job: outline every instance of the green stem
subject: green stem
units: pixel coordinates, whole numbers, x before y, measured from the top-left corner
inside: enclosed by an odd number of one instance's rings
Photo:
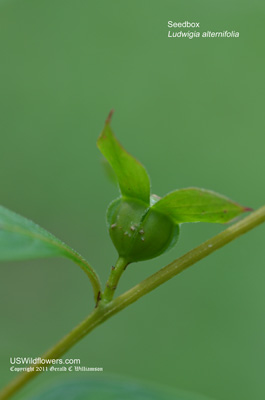
[[[252,213],[247,217],[231,226],[224,231],[202,244],[168,265],[146,279],[115,299],[106,304],[100,302],[98,307],[80,324],[75,328],[58,343],[41,357],[48,359],[59,358],[78,341],[85,336],[96,327],[115,314],[120,311],[165,282],[218,249],[264,222],[265,222],[265,205],[258,210]],[[38,373],[36,369],[32,372],[27,372],[23,373],[13,380],[9,385],[4,388],[0,394],[0,400],[7,400]]]
[[[121,257],[119,257],[114,267],[112,267],[105,289],[102,295],[101,299],[103,303],[108,303],[112,300],[117,286],[121,276],[128,264],[127,260]]]
[[[69,258],[73,261],[85,272],[89,279],[91,283],[93,289],[95,302],[97,307],[99,297],[100,299],[101,290],[101,286],[99,278],[96,273],[89,264],[80,254],[75,251],[71,249],[68,249],[67,256]]]

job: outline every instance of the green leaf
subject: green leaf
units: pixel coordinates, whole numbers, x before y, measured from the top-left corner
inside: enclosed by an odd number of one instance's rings
[[[97,298],[100,287],[99,280],[95,272],[83,257],[60,240],[33,222],[1,206],[0,207],[0,261],[20,260],[47,257],[64,256],[71,259],[79,265],[87,274],[93,286],[95,298]]]
[[[125,380],[121,377],[119,381],[113,377],[111,379],[101,378],[96,379],[86,378],[86,380],[74,380],[58,384],[38,395],[30,398],[30,400],[86,400],[90,399],[95,400],[158,400],[210,400],[209,398],[198,394],[175,390],[163,387],[163,388],[156,385],[147,385],[129,380]]]
[[[117,175],[115,173],[113,169],[105,158],[102,155],[101,160],[101,162],[105,175],[109,181],[115,185],[115,186],[118,185]]]
[[[250,211],[251,209],[242,206],[221,195],[211,191],[197,188],[186,188],[188,189],[177,190],[170,193],[156,203],[152,208],[171,217],[175,223],[194,222],[226,223],[236,217],[245,211]]]
[[[150,182],[149,177],[143,165],[126,151],[119,142],[112,131],[110,126],[111,112],[106,122],[103,130],[97,141],[97,146],[101,152],[108,161],[117,176],[121,194],[125,197],[141,200],[149,205],[150,197]]]

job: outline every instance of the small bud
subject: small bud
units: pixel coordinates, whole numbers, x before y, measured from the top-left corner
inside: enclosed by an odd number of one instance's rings
[[[132,199],[126,199],[120,198],[111,203],[108,210],[107,215],[110,236],[120,256],[128,260],[128,262],[134,262],[153,258],[163,253],[176,243],[179,233],[179,226],[174,223],[169,217],[152,209],[142,202]],[[112,225],[116,225],[118,219],[121,230],[112,229]],[[129,233],[131,230],[132,234]]]

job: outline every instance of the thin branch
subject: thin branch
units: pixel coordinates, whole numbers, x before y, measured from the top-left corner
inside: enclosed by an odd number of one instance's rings
[[[112,300],[119,281],[121,276],[128,264],[127,260],[121,257],[119,257],[115,265],[115,266],[112,267],[111,272],[108,279],[105,290],[102,294],[101,299],[103,303],[108,303]]]
[[[252,213],[247,217],[231,226],[224,231],[197,247],[171,263],[107,304],[99,303],[99,306],[81,323],[52,348],[42,356],[42,358],[49,359],[59,358],[77,342],[96,327],[115,314],[128,306],[184,270],[245,233],[256,227],[265,221],[265,205],[258,210]],[[36,369],[36,364],[34,370],[35,371],[22,373],[7,386],[3,390],[0,394],[0,400],[4,400],[8,399],[37,374]]]

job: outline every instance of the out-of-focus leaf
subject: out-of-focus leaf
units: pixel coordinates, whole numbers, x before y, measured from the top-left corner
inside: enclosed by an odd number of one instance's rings
[[[124,381],[121,377],[121,380],[101,378],[103,379],[94,379],[90,379],[66,382],[53,387],[43,393],[33,397],[29,400],[88,400],[97,400],[210,400],[209,398],[196,394],[192,394],[181,391],[174,391],[167,388],[164,388],[136,383],[131,381]]]
[[[124,149],[116,138],[110,127],[110,123],[111,113],[107,120],[104,128],[97,142],[97,146],[112,167],[117,176],[121,194],[125,197],[141,200],[147,204],[149,204],[150,198],[150,183],[148,175],[143,165]]]
[[[0,207],[0,261],[11,260],[16,260],[66,255],[68,249],[63,243],[51,234],[36,224],[29,220],[1,206]]]
[[[170,193],[156,203],[152,208],[171,217],[175,223],[194,222],[201,222],[224,223],[229,221],[246,211],[250,211],[251,209],[242,206],[219,194],[212,191],[196,188],[189,188],[185,189],[177,190]]]
[[[33,222],[1,206],[0,207],[0,261],[20,260],[47,257],[64,256],[71,259],[79,265],[87,274],[91,281],[94,291],[95,297],[97,296],[100,286],[98,277],[94,271],[83,257],[63,242]]]

